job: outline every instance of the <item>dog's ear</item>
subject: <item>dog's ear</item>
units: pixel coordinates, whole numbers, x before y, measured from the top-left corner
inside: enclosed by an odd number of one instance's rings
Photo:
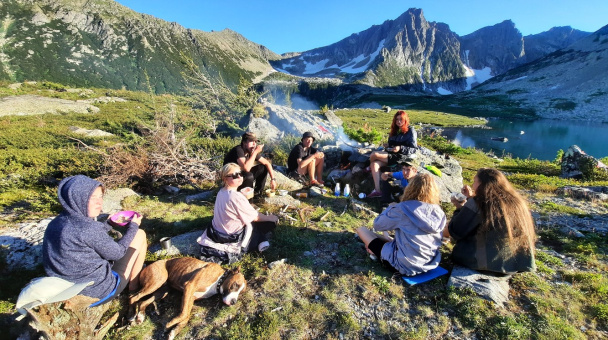
[[[241,267],[240,264],[237,268],[232,270],[233,273],[236,274],[241,273]]]

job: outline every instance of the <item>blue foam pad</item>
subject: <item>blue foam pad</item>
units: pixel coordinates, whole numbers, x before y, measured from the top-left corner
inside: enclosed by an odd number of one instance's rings
[[[407,283],[413,286],[417,284],[423,283],[448,273],[449,271],[439,266],[434,269],[428,271],[414,276],[403,276],[403,280]]]

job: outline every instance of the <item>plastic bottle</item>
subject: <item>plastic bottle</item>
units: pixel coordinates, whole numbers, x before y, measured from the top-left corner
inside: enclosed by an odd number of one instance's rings
[[[341,184],[337,183],[336,184],[334,191],[335,196],[340,196],[340,185]]]
[[[343,191],[344,197],[349,197],[350,195],[350,189],[349,184],[346,184],[344,188],[344,193]]]

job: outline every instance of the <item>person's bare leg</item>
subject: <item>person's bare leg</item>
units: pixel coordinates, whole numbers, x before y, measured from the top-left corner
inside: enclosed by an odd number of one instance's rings
[[[308,164],[307,168],[307,172],[311,182],[315,180],[315,173],[316,159],[314,159]]]
[[[361,227],[356,230],[356,231],[361,240],[364,242],[366,248],[367,248],[370,242],[377,238],[379,236],[369,229],[365,227]]]
[[[129,291],[133,292],[139,289],[139,278],[138,276],[143,266],[144,261],[146,256],[147,248],[147,241],[145,232],[141,229],[139,229],[136,234],[133,240],[129,246],[136,250],[135,255],[130,258],[125,271],[124,276],[128,279],[129,283],[128,287]]]
[[[318,182],[323,183],[322,176],[323,169],[324,165],[324,158],[319,158],[321,159],[316,160],[316,166],[315,164],[316,170],[316,176],[315,178]]]
[[[372,173],[372,177],[374,182],[374,188],[376,192],[381,192],[380,185],[380,172],[379,174],[380,167],[384,166],[388,164],[388,154],[384,152],[373,152],[370,158],[370,163],[371,161],[370,168]]]

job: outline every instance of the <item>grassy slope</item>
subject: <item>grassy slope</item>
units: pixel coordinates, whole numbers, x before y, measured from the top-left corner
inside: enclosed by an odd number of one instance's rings
[[[580,239],[562,235],[549,228],[540,230],[539,249],[552,249],[576,259],[580,265],[576,268],[569,267],[559,258],[541,251],[537,253],[538,272],[515,275],[511,283],[513,298],[504,310],[498,310],[468,291],[446,289],[447,276],[423,285],[408,287],[390,277],[390,273],[368,258],[360,244],[353,240],[353,230],[362,225],[370,225],[372,217],[344,208],[349,202],[344,198],[326,197],[304,200],[307,210],[304,222],[294,213],[297,222],[282,221],[272,239],[273,246],[265,254],[247,256],[241,263],[250,284],[235,307],[222,306],[217,297],[195,303],[189,326],[183,333],[195,338],[265,339],[270,338],[339,338],[341,334],[348,338],[361,338],[370,333],[375,338],[552,338],[601,338],[608,325],[608,282],[605,240],[593,235]],[[180,98],[154,97],[145,94],[121,91],[114,94],[129,99],[127,103],[103,104],[99,114],[87,115],[70,114],[0,118],[0,183],[3,187],[0,205],[6,212],[4,226],[10,227],[22,212],[35,219],[57,213],[53,184],[44,178],[58,178],[80,172],[96,175],[96,156],[90,151],[78,149],[75,142],[66,138],[66,127],[72,125],[109,130],[119,136],[104,140],[86,140],[88,144],[100,148],[117,143],[138,144],[137,125],[150,120],[153,112]],[[211,221],[213,201],[184,204],[184,193],[176,197],[143,196],[124,202],[126,208],[141,211],[146,217],[143,224],[151,244],[161,237],[199,229]],[[458,148],[441,139],[423,139],[420,143],[439,149],[447,149],[463,164],[465,182],[470,182],[475,170],[482,166],[496,166],[512,173],[511,180],[522,188],[535,190],[537,195],[550,195],[557,186],[576,182],[557,179],[558,167],[548,162],[507,159],[500,164],[476,150]],[[31,278],[40,275],[39,271],[3,273],[0,284],[0,327],[7,330],[0,338],[15,338],[25,325],[13,322],[13,307],[20,288]],[[149,315],[143,325],[111,331],[109,338],[122,339],[163,338],[162,326],[177,314],[181,295],[174,293],[159,304],[162,316]],[[387,120],[379,111],[338,111],[347,124],[367,123],[382,128]],[[410,110],[413,123],[468,124],[459,117]],[[62,92],[48,91],[40,85],[22,88],[19,93],[35,93],[66,98],[78,95]],[[544,214],[553,212],[578,213],[554,204],[534,208]],[[449,255],[451,246],[442,247],[443,267],[451,267]],[[266,263],[287,257],[287,264],[268,269]],[[112,308],[126,314],[126,306],[115,300]],[[210,148],[229,145],[230,140],[220,140],[215,144],[208,144]],[[0,96],[14,93],[1,87]],[[275,211],[278,207],[262,207],[263,211]],[[94,90],[93,98],[106,90]],[[21,175],[15,181],[9,174]],[[433,118],[449,119],[440,123]]]

